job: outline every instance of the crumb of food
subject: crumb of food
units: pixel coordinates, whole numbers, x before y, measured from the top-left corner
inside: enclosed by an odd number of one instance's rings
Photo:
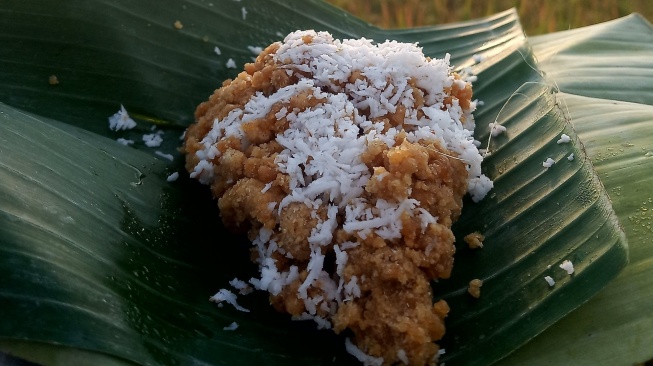
[[[567,157],[568,161],[573,161],[574,159],[574,154],[572,153],[568,156]]]
[[[136,123],[129,115],[123,105],[121,105],[120,110],[109,118],[109,129],[114,131],[131,129],[136,127]]]
[[[232,331],[236,330],[239,326],[236,322],[232,322],[229,326],[223,327],[223,330],[228,331]]]
[[[179,173],[178,172],[174,172],[168,176],[166,180],[168,181],[166,182],[172,182],[176,181],[179,177]]]
[[[397,352],[397,357],[403,364],[408,365],[409,365],[410,362],[406,354],[405,350],[401,349],[400,348]]]
[[[183,28],[183,23],[182,25],[181,21],[178,20],[174,22],[174,28],[178,30],[179,30]]]
[[[263,48],[262,47],[252,46],[247,46],[248,50],[254,54],[254,55],[258,55],[263,52]]]
[[[135,143],[133,140],[132,140],[121,138],[116,139],[116,140],[119,144],[127,146],[132,145]]]
[[[574,267],[572,262],[568,260],[564,260],[562,264],[559,265],[560,268],[564,270],[570,275],[574,273]]]
[[[155,151],[155,153],[156,155],[166,159],[170,161],[173,161],[174,159],[173,155],[168,153],[164,153],[160,151]]]
[[[219,304],[217,305],[222,305],[223,301],[231,305],[238,310],[244,312],[250,312],[249,310],[241,306],[237,302],[237,295],[226,289],[222,289],[217,293],[208,299],[211,301]]]
[[[245,20],[246,20],[247,13],[248,13],[245,7],[242,7],[241,10],[242,19]]]
[[[560,137],[560,138],[557,142],[557,144],[569,143],[571,140],[569,135],[563,133]]]
[[[547,282],[550,287],[554,286],[555,284],[555,283],[554,279],[550,276],[545,276],[544,278],[546,282]]]
[[[214,49],[215,54],[217,55],[221,55],[221,51],[219,47],[217,46],[215,46]]]
[[[469,234],[464,237],[464,241],[468,244],[469,248],[474,249],[479,248],[483,248],[483,244],[482,242],[485,238],[483,235],[478,232],[474,232],[474,233]]]
[[[491,134],[493,138],[494,137],[498,136],[503,133],[507,130],[506,127],[498,123],[490,123],[489,126],[491,130]]]
[[[485,60],[485,56],[481,54],[474,54],[473,57],[474,61],[477,63],[483,62]]]
[[[554,160],[551,158],[547,158],[547,160],[542,163],[543,167],[548,169],[549,168],[555,164],[555,160]]]
[[[253,288],[247,283],[244,281],[237,279],[239,278],[234,278],[233,280],[229,281],[229,284],[233,287],[238,290],[241,295],[247,295],[253,292]]]
[[[483,284],[483,281],[479,279],[474,279],[469,282],[468,292],[471,296],[475,298],[479,298],[480,296],[480,289]]]
[[[151,134],[145,134],[141,137],[146,146],[151,147],[158,147],[162,144],[163,140],[161,136],[161,133],[155,133]]]
[[[235,61],[231,58],[230,57],[226,63],[226,67],[229,68],[236,68],[236,65]]]
[[[208,35],[206,35],[202,37],[202,41],[206,43],[209,42],[210,39]]]
[[[417,45],[387,41],[377,45],[368,40],[336,40],[326,32],[298,31],[269,46],[233,80],[227,80],[207,101],[199,105],[195,114],[196,122],[187,129],[183,148],[190,177],[210,186],[225,226],[235,232],[246,233],[253,242],[251,258],[259,267],[260,276],[247,281],[255,288],[269,292],[271,305],[295,319],[312,319],[321,328],[330,328],[339,333],[348,329],[354,336],[352,343],[362,353],[389,365],[400,361],[401,349],[411,364],[433,364],[449,309],[445,301],[433,302],[431,280],[449,278],[453,264],[454,238],[450,225],[460,216],[463,195],[469,193],[474,201],[481,200],[492,187],[492,181],[481,173],[482,158],[473,139],[474,120],[471,84],[450,71],[449,59],[427,59]]]
[[[51,85],[58,85],[59,83],[58,77],[55,75],[50,75],[48,79],[48,83]]]

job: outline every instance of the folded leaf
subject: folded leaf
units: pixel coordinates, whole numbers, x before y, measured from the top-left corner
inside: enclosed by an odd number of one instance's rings
[[[538,67],[545,71],[548,78],[556,83],[563,92],[572,94],[604,99],[623,101],[653,105],[653,73],[651,57],[653,50],[653,26],[637,13],[617,20],[578,29],[530,38],[538,58]]]

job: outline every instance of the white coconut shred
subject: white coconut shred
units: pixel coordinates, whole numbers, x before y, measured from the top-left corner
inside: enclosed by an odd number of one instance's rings
[[[172,182],[176,181],[179,177],[179,173],[178,172],[174,172],[168,176],[166,180],[168,181],[166,182]]]
[[[573,274],[575,270],[573,264],[570,260],[566,260],[558,266],[564,270],[570,275],[572,275]]]
[[[239,326],[236,322],[232,322],[229,326],[224,327],[223,330],[228,331],[232,331],[236,330]]]
[[[352,355],[356,358],[366,366],[382,366],[384,359],[371,356],[365,353],[353,344],[349,338],[346,338],[345,343],[346,351]]]

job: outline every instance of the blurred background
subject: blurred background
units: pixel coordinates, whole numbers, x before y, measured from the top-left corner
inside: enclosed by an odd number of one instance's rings
[[[482,17],[515,7],[518,11],[523,27],[528,35],[534,35],[569,29],[598,23],[624,16],[636,11],[648,19],[653,19],[653,0],[643,0],[620,1],[616,0],[326,0],[329,2],[344,9],[368,22],[384,28],[401,28],[448,23]]]

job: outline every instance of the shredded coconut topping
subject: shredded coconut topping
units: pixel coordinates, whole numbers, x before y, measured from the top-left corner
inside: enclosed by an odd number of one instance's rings
[[[168,153],[164,153],[160,151],[155,151],[155,153],[156,155],[166,159],[170,161],[173,161],[174,159],[173,155],[172,155]]]
[[[383,363],[383,358],[379,358],[371,356],[365,353],[353,344],[349,338],[345,338],[345,347],[347,352],[351,354],[355,357],[366,366],[381,366]]]
[[[408,358],[404,349],[400,349],[397,353],[397,358],[406,365],[409,365],[410,363]]]
[[[216,120],[213,129],[203,143],[207,148],[198,152],[198,157],[207,162],[219,154],[214,145],[219,138],[235,136],[244,139],[241,125],[266,115],[276,102],[285,101],[302,93],[310,93],[322,102],[312,109],[299,112],[281,110],[276,118],[286,117],[292,125],[276,140],[286,148],[278,157],[279,170],[292,176],[293,195],[279,206],[279,211],[292,201],[313,201],[326,194],[341,208],[353,197],[359,196],[370,175],[359,156],[373,139],[381,139],[391,148],[399,129],[391,128],[384,132],[384,124],[369,120],[395,112],[399,106],[405,107],[407,139],[411,142],[422,140],[435,140],[457,153],[469,166],[468,190],[475,201],[481,200],[492,187],[491,181],[481,173],[481,163],[483,159],[474,143],[472,110],[465,111],[454,101],[452,106],[444,107],[444,89],[462,81],[451,76],[448,55],[443,59],[426,59],[418,45],[388,41],[375,45],[368,39],[335,41],[327,32],[298,31],[288,35],[274,57],[290,71],[311,74],[296,84],[282,88],[268,97],[257,93],[242,110],[236,109],[222,120]],[[413,109],[414,97],[408,85],[411,81],[426,91],[424,107]],[[362,76],[354,82],[347,82],[355,72]],[[312,42],[306,45],[303,36],[312,36]],[[369,108],[369,118],[359,112]],[[227,67],[236,67],[230,58]],[[324,87],[331,92],[321,92]]]
[[[134,140],[130,140],[122,138],[119,138],[116,140],[119,144],[127,146],[132,145],[136,142],[132,141]]]
[[[162,144],[163,140],[161,136],[164,133],[161,131],[157,131],[157,132],[150,134],[145,134],[141,137],[146,146],[151,147],[158,147]]]
[[[220,304],[223,302],[226,302],[230,304],[235,308],[240,311],[245,312],[249,312],[249,310],[241,306],[236,302],[237,296],[229,290],[225,289],[221,289],[220,291],[213,296],[209,300]]]
[[[249,284],[248,284],[244,281],[237,279],[239,278],[234,278],[233,280],[229,281],[229,284],[233,287],[238,290],[241,295],[245,295],[249,294],[254,291],[253,290]]]

